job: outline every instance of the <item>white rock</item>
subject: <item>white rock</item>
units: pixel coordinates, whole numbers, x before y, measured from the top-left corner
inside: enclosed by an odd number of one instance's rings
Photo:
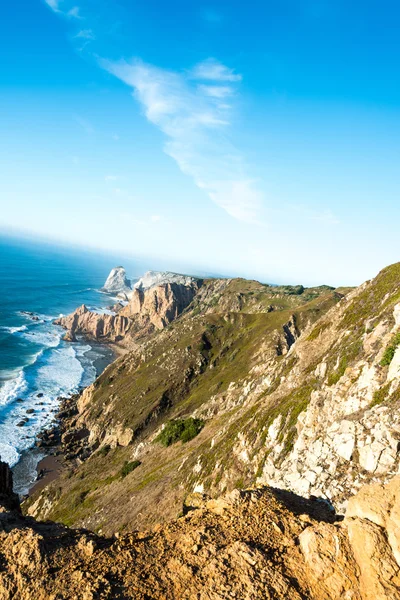
[[[103,290],[104,291],[111,294],[116,294],[121,293],[128,294],[131,290],[131,283],[127,278],[125,269],[120,266],[112,269],[104,285]]]
[[[140,290],[148,289],[152,287],[157,285],[161,285],[167,283],[175,283],[187,286],[189,286],[197,280],[193,277],[174,273],[170,272],[165,272],[149,271],[135,283],[133,287],[136,289],[142,289]]]
[[[362,467],[366,470],[371,472],[375,472],[378,464],[379,459],[385,447],[382,443],[375,441],[370,445],[367,445],[359,447],[359,462]]]

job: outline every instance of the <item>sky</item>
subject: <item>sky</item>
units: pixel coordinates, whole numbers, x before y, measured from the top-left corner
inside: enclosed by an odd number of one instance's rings
[[[396,1],[292,0],[215,0],[211,2],[174,0],[5,0],[0,23],[0,229],[132,256],[147,256],[169,265],[247,277],[279,283],[355,285],[374,276],[381,268],[400,259],[400,166],[400,7]]]

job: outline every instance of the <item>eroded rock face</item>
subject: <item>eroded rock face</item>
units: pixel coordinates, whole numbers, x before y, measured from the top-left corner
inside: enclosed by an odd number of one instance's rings
[[[170,272],[165,272],[149,271],[134,284],[134,289],[143,290],[156,286],[162,285],[167,283],[172,284],[176,284],[188,287],[195,285],[198,279],[190,276],[178,274]]]
[[[83,335],[88,337],[97,341],[118,342],[124,338],[131,327],[132,323],[130,319],[120,314],[115,315],[105,314],[100,314],[89,311],[85,305],[81,305],[73,314],[55,320],[54,323],[61,326],[67,330],[65,337],[66,341],[76,341],[76,335]]]
[[[131,291],[131,281],[127,278],[125,269],[121,265],[112,269],[104,285],[103,290],[104,292],[112,294],[129,294]]]
[[[157,329],[162,329],[180,315],[193,299],[201,283],[194,279],[190,285],[185,285],[178,283],[166,283],[152,287],[148,289],[135,288],[127,305],[119,310],[117,314],[101,314],[90,311],[83,305],[70,315],[56,319],[55,324],[61,326],[67,330],[65,338],[70,341],[75,341],[77,335],[83,335],[100,342],[124,343],[129,344],[134,338],[146,335]]]
[[[351,329],[343,328],[343,321],[347,316],[352,303],[356,305],[370,287],[373,295],[374,282],[360,288],[328,313],[327,327],[316,340],[302,338],[293,346],[294,354],[299,360],[298,365],[288,377],[285,386],[289,389],[303,379],[302,369],[311,372],[313,390],[305,410],[299,414],[296,426],[297,436],[290,452],[285,452],[284,445],[276,445],[268,437],[266,446],[271,449],[263,468],[263,473],[258,481],[293,490],[302,495],[311,494],[328,498],[334,503],[337,510],[344,511],[350,494],[360,488],[364,483],[372,481],[387,481],[394,475],[400,473],[400,370],[397,350],[389,367],[382,366],[381,361],[384,351],[398,331],[399,303],[390,308],[390,296],[386,295],[381,302],[382,314],[377,310],[372,327],[367,318],[356,338]],[[347,357],[354,353],[352,364]]]
[[[0,551],[2,559],[0,574],[0,595],[1,599],[42,600],[50,598],[115,599],[189,599],[314,600],[399,600],[400,586],[398,555],[399,529],[395,528],[400,500],[400,478],[396,477],[389,486],[366,487],[350,502],[349,511],[344,521],[339,521],[319,500],[306,500],[289,492],[268,488],[239,491],[235,490],[218,499],[212,500],[201,494],[189,499],[186,516],[144,533],[135,532],[107,539],[79,530],[71,530],[51,522],[41,523],[9,513],[0,513]]]
[[[133,318],[139,316],[143,318],[148,318],[150,322],[158,329],[162,329],[180,315],[183,311],[192,301],[198,289],[198,283],[194,281],[189,285],[178,283],[166,283],[151,287],[143,291],[140,287],[134,289],[129,304],[120,311],[119,315]]]

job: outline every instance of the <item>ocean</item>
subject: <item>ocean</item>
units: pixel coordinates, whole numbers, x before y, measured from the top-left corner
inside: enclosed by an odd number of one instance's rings
[[[89,385],[114,357],[108,348],[83,341],[72,343],[63,341],[64,330],[53,324],[53,320],[60,315],[70,313],[81,304],[85,304],[93,310],[101,311],[113,303],[113,298],[100,291],[111,268],[121,263],[121,258],[81,250],[61,248],[47,244],[0,236],[0,458],[14,468],[14,490],[21,494],[26,493],[36,477],[36,465],[43,456],[39,451],[28,452],[34,447],[37,433],[52,424],[58,404],[58,398],[70,395]],[[130,276],[137,279],[146,269],[137,262],[131,261],[128,265],[122,260]]]

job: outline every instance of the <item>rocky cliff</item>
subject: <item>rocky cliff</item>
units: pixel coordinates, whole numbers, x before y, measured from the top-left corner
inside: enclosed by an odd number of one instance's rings
[[[167,271],[163,272],[153,271],[147,271],[133,286],[134,289],[144,290],[156,286],[162,285],[167,283],[190,287],[196,284],[197,278],[191,276],[179,274]]]
[[[110,294],[120,294],[126,298],[132,291],[131,281],[127,278],[125,269],[121,265],[112,269],[103,287],[103,291]]]
[[[118,343],[125,346],[129,346],[138,338],[148,335],[157,329],[162,329],[182,313],[185,308],[190,304],[201,284],[201,280],[194,280],[188,285],[181,283],[165,283],[147,288],[138,287],[130,291],[130,299],[126,306],[120,307],[117,314],[100,314],[89,310],[83,305],[70,315],[55,320],[55,324],[61,326],[68,331],[64,338],[70,341],[75,341],[77,335],[82,335],[100,342],[109,343]]]
[[[40,523],[10,511],[7,506],[0,507],[0,599],[5,600],[46,600],[50,599],[105,600],[127,599],[146,600],[208,599],[333,600],[397,600],[400,596],[400,478],[396,477],[387,485],[366,486],[351,500],[344,521],[337,518],[324,503],[317,500],[306,500],[294,494],[267,487],[232,492],[214,500],[198,493],[188,497],[183,508],[183,516],[167,524],[142,533],[137,532],[106,538],[81,530],[70,530],[53,522]],[[0,488],[0,498],[7,496]]]
[[[217,495],[226,490],[254,483],[263,463],[262,424],[255,420],[258,399],[264,412],[268,405],[263,396],[265,389],[276,387],[281,373],[288,371],[286,363],[303,332],[343,298],[343,293],[325,287],[312,289],[278,288],[243,280],[206,280],[194,294],[192,302],[169,326],[137,341],[136,345],[105,371],[101,377],[78,398],[73,416],[63,423],[66,435],[79,440],[74,448],[66,448],[67,453],[77,464],[71,463],[72,471],[61,476],[57,483],[30,499],[28,509],[30,514],[96,530],[100,528],[107,533],[149,525],[176,516],[185,495],[196,489]],[[157,441],[159,433],[172,421],[181,419],[190,425],[190,418],[198,419],[205,425],[194,439],[167,447]],[[246,443],[247,415],[251,416],[255,438]],[[137,464],[141,464],[124,479],[119,475],[125,464]],[[169,314],[170,302],[158,303],[158,317]],[[149,305],[138,295],[135,310],[146,311]],[[160,287],[154,287],[147,291],[149,300]],[[290,424],[290,436],[294,436],[295,418]],[[288,411],[292,406],[288,401],[283,410]],[[275,412],[271,406],[264,418]]]

